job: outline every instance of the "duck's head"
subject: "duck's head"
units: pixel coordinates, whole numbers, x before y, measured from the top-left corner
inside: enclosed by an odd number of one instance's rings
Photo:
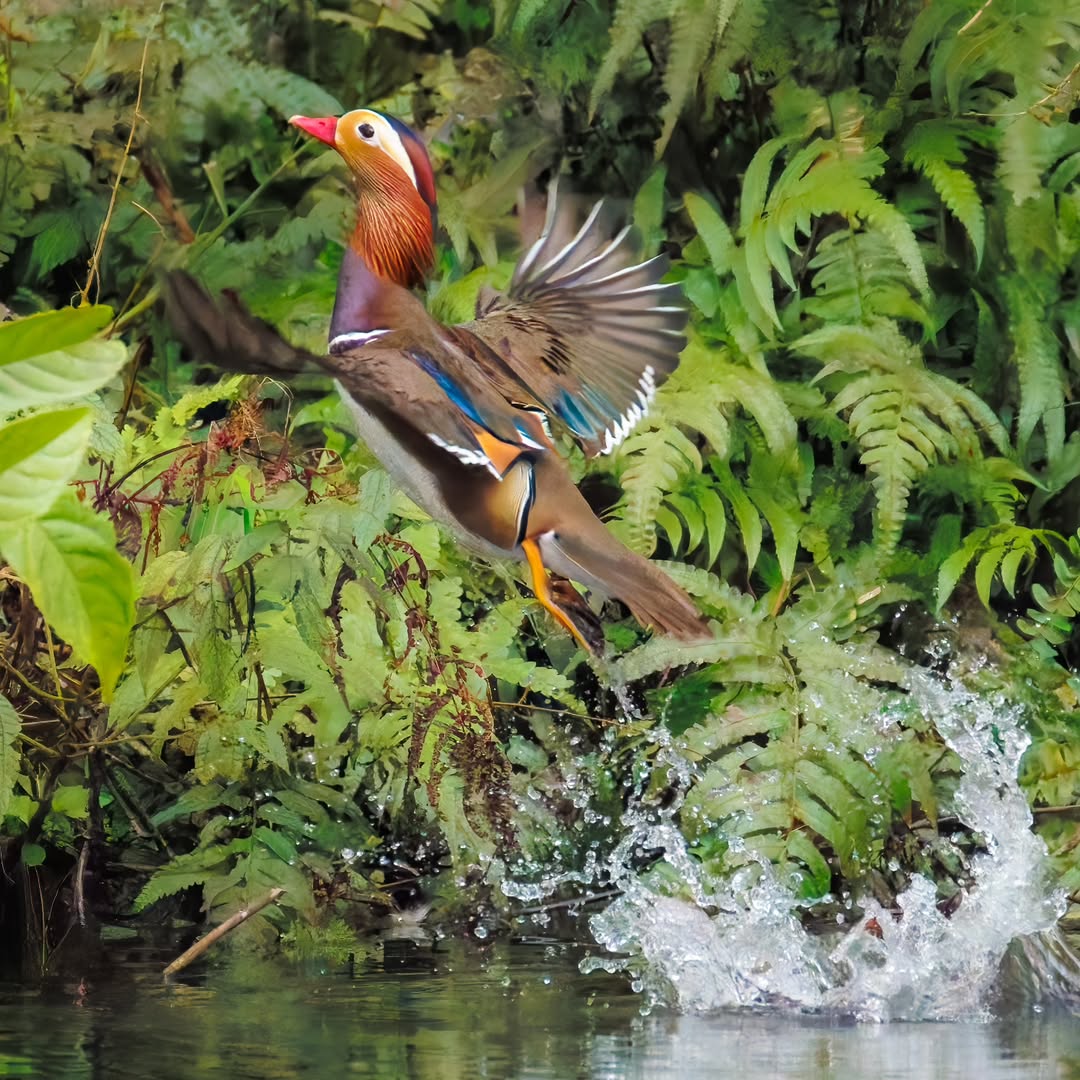
[[[356,109],[337,117],[312,118],[294,115],[288,122],[337,150],[349,167],[358,195],[357,224],[350,243],[374,272],[408,288],[420,282],[431,268],[436,214],[436,196],[433,169],[421,138],[398,119],[369,109]]]

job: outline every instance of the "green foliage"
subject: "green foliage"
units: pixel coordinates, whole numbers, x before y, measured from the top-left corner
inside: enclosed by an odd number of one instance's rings
[[[1037,655],[998,622],[988,633],[1032,668],[1058,712],[1034,729],[1025,775],[1033,800],[1074,803],[1076,626],[1080,555],[1076,523],[1080,221],[1076,6],[1065,0],[829,5],[816,0],[693,0],[555,5],[509,0],[487,7],[419,0],[406,4],[133,6],[106,16],[9,5],[0,24],[0,296],[20,317],[0,326],[0,550],[5,560],[0,626],[0,809],[29,869],[74,855],[93,836],[157,871],[140,884],[136,909],[199,899],[214,920],[278,885],[290,917],[314,924],[359,902],[392,909],[394,877],[422,877],[447,918],[471,906],[516,847],[531,864],[584,874],[617,840],[611,827],[635,792],[647,805],[676,783],[685,797],[676,819],[698,858],[718,875],[769,858],[819,912],[844,892],[886,894],[916,870],[934,877],[944,899],[975,836],[937,832],[950,807],[957,763],[910,693],[913,669],[897,648],[920,605],[979,624],[963,583],[970,577],[982,606],[1032,640]],[[413,120],[430,141],[446,235],[428,300],[442,319],[468,319],[483,288],[504,286],[521,243],[514,209],[548,169],[578,191],[624,201],[649,255],[667,249],[692,310],[688,349],[650,411],[613,457],[588,463],[585,490],[631,548],[659,556],[713,620],[717,639],[690,647],[641,634],[613,605],[604,609],[612,664],[594,673],[506,570],[473,560],[389,486],[320,380],[299,376],[288,389],[210,373],[179,351],[153,310],[158,267],[188,265],[213,288],[230,288],[297,342],[317,350],[324,340],[351,197],[331,153],[297,147],[286,118],[363,104]],[[616,676],[647,712],[606,732],[596,674]],[[1045,825],[1066,881],[1075,880],[1075,832],[1056,817]]]
[[[1038,582],[1031,584],[1031,595],[1038,607],[1028,608],[1027,618],[1018,620],[1018,628],[1023,632],[1052,646],[1064,646],[1072,637],[1074,620],[1080,612],[1080,531],[1066,540],[1062,537],[1059,549],[1053,552],[1054,581],[1052,590]],[[1006,581],[1010,594],[1014,594],[1014,588]],[[1003,564],[1002,571],[1003,580],[1006,572]]]
[[[7,384],[4,405],[11,412],[0,428],[0,552],[28,589],[45,618],[59,631],[78,656],[97,670],[102,697],[108,701],[121,673],[134,616],[134,577],[128,563],[118,554],[112,525],[64,491],[84,461],[93,429],[89,406],[55,407],[58,403],[80,399],[108,383],[127,360],[127,350],[120,343],[93,340],[89,337],[111,317],[111,309],[87,308],[38,315],[0,327],[0,348],[6,353],[0,376]],[[10,414],[36,406],[30,415],[12,418]]]
[[[12,705],[6,698],[0,697],[0,817],[6,816],[14,791],[15,784],[19,773],[20,757],[16,744],[21,728],[20,720]]]

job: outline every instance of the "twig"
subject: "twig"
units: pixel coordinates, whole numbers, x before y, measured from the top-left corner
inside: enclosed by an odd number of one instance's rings
[[[89,861],[90,841],[84,838],[77,862],[74,885],[75,904],[78,921],[80,926],[85,927],[87,923],[86,915],[85,876]]]
[[[275,902],[287,891],[284,887],[274,887],[265,896],[250,906],[237,912],[196,942],[175,960],[167,966],[163,973],[163,979],[167,980],[199,957],[221,938],[267,906]]]
[[[150,33],[145,39],[140,66],[136,99],[132,119],[126,144],[118,167],[106,213],[99,230],[94,250],[89,263],[86,283],[80,293],[80,305],[89,303],[89,297],[95,278],[99,276],[100,263],[106,238],[115,209],[119,190],[127,163],[130,158],[138,122],[142,118],[141,109],[145,77],[145,71],[150,43]]]
[[[35,685],[20,672],[4,655],[0,653],[0,666],[4,667],[6,671],[18,680],[26,690],[35,696],[50,703],[58,702],[62,705],[71,704],[77,704],[76,700],[56,696]]]
[[[957,36],[963,35],[975,25],[982,17],[987,10],[992,4],[994,0],[986,0],[979,9],[957,32]]]
[[[55,646],[50,628],[47,620],[43,618],[42,623],[46,640],[48,657],[52,676],[57,693],[56,699],[59,703],[59,709],[61,717],[65,723],[70,724],[70,719],[66,705],[66,700],[63,695],[64,687],[61,679],[56,661]]]
[[[189,248],[193,252],[185,261],[185,265],[189,267],[195,263],[250,207],[262,194],[265,190],[284,170],[295,162],[306,148],[302,145],[284,160],[244,201],[210,233],[199,236]],[[121,331],[158,301],[160,294],[160,287],[156,284],[150,288],[142,299],[117,317],[112,326],[111,333],[115,334]]]
[[[612,889],[606,891],[519,909],[513,912],[514,917],[525,915],[543,913],[557,909],[577,907],[619,897],[623,894],[621,889]]]

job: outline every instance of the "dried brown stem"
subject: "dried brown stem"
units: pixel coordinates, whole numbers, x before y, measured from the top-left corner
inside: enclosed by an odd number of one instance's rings
[[[135,106],[127,140],[116,174],[105,216],[102,222],[88,267],[88,274],[86,282],[80,293],[80,304],[90,303],[89,297],[95,278],[99,277],[100,263],[106,239],[115,210],[119,190],[127,163],[130,157],[139,120],[143,118],[141,112],[146,67],[150,43],[150,35],[145,40],[140,65]]]
[[[163,978],[167,980],[173,975],[180,971],[204,953],[219,940],[259,911],[278,900],[287,891],[283,887],[274,887],[265,896],[248,907],[237,912],[196,942],[175,960],[167,966],[163,973]]]

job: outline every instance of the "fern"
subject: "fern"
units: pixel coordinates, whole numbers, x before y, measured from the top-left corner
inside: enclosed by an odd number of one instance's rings
[[[630,436],[620,448],[620,480],[623,490],[623,497],[614,514],[618,523],[616,531],[628,546],[645,556],[655,549],[657,516],[665,494],[676,490],[682,478],[690,471],[700,472],[702,465],[701,454],[691,441],[676,428],[651,422],[646,428]]]
[[[1014,348],[1012,357],[1019,379],[1020,398],[1016,434],[1018,448],[1021,454],[1032,458],[1031,443],[1037,427],[1042,426],[1045,444],[1038,456],[1053,461],[1061,455],[1065,440],[1065,408],[1066,386],[1060,351],[1053,326],[1046,318],[1046,305],[1054,299],[1046,294],[1046,287],[1051,287],[1043,275],[1034,280],[1018,275],[1004,275],[1001,282],[1009,317],[1009,328]]]
[[[668,23],[669,39],[667,60],[663,76],[663,87],[667,100],[660,111],[661,131],[654,147],[658,158],[667,146],[676,124],[702,73],[706,73],[710,86],[733,68],[742,53],[722,48],[734,14],[748,0],[676,0],[666,9],[644,0],[620,0],[611,29],[611,45],[597,73],[590,96],[590,112],[594,114],[613,87],[618,74],[641,46],[643,36],[649,28],[663,19]],[[738,44],[745,49],[747,43],[743,41]]]
[[[986,229],[984,208],[974,181],[960,166],[967,165],[966,144],[977,140],[987,142],[985,131],[968,123],[944,119],[932,119],[918,122],[907,137],[904,144],[904,160],[924,174],[947,206],[966,229],[974,250],[976,269],[982,261]]]
[[[710,497],[695,510],[686,505],[686,496],[703,488],[689,482],[703,470],[703,459],[696,445],[688,440],[682,429],[698,432],[721,460],[730,450],[730,421],[726,416],[740,406],[752,416],[764,438],[763,451],[782,463],[791,463],[798,433],[794,417],[770,378],[751,369],[727,362],[694,338],[684,352],[679,368],[657,395],[653,413],[620,450],[619,459],[623,498],[614,511],[620,535],[636,550],[648,555],[655,549],[657,524],[666,532],[673,548],[691,554],[708,534],[710,551],[715,559],[725,530],[719,523],[717,499]],[[746,503],[739,493],[735,514],[743,514]],[[730,501],[734,489],[721,490]]]
[[[362,32],[378,29],[394,30],[420,41],[424,41],[432,29],[431,17],[438,15],[442,6],[441,0],[399,0],[395,3],[388,0],[361,0],[351,13],[324,9],[319,12],[319,17],[332,22],[340,23]]]
[[[919,351],[911,346],[892,323],[880,322],[870,327],[827,327],[800,338],[793,347],[824,364],[817,381],[842,373],[850,375],[831,402],[837,413],[846,413],[850,430],[862,449],[861,460],[872,476],[877,501],[874,541],[883,552],[894,550],[903,529],[911,487],[936,461],[980,454],[982,437],[988,438],[1002,451],[1008,446],[1005,432],[993,412],[970,390],[925,368]]]
[[[849,225],[847,229],[838,229],[822,239],[807,267],[813,272],[810,285],[814,292],[803,301],[803,309],[826,323],[871,323],[877,317],[907,318],[925,325],[929,324],[929,315],[917,298],[909,273],[887,237],[877,229],[858,229]]]
[[[1009,523],[1015,520],[1017,507],[1027,495],[1017,486],[1018,482],[1036,484],[1035,478],[1009,458],[993,456],[989,457],[962,458],[947,464],[938,464],[928,470],[921,484],[921,490],[931,496],[951,495],[959,506],[970,507],[978,524]]]
[[[859,117],[846,117],[846,133],[830,139],[815,138],[799,148],[793,136],[780,136],[765,143],[757,152],[744,174],[740,212],[740,244],[731,263],[741,299],[763,334],[781,327],[771,278],[774,271],[791,290],[798,288],[788,253],[800,251],[797,233],[810,234],[814,219],[830,214],[841,214],[853,228],[862,221],[886,238],[919,294],[928,294],[929,286],[925,268],[915,235],[902,213],[873,190],[869,182],[882,174],[887,156],[879,147],[869,146],[859,132]],[[777,156],[790,149],[790,155],[774,184],[769,182]]]
[[[1056,647],[1065,644],[1073,634],[1075,621],[1080,612],[1080,530],[1066,540],[1062,540],[1062,550],[1053,552],[1054,588],[1052,592],[1039,582],[1032,584],[1031,594],[1038,607],[1027,609],[1027,617],[1017,620],[1018,629],[1030,637]]]
[[[931,743],[920,744],[906,725],[894,725],[887,731],[850,723],[853,715],[872,715],[901,701],[911,675],[893,653],[857,636],[843,645],[821,633],[823,627],[842,626],[859,603],[845,586],[804,594],[776,620],[769,620],[761,603],[751,608],[730,603],[717,586],[697,591],[713,598],[726,630],[717,633],[724,647],[707,671],[715,688],[710,709],[680,736],[685,751],[700,767],[679,814],[688,839],[705,847],[717,833],[742,841],[724,857],[729,869],[746,860],[743,850],[771,860],[807,900],[817,900],[830,890],[837,874],[849,882],[866,881],[881,861],[893,814],[910,812],[913,797],[935,821],[940,790],[952,761]],[[651,642],[625,660],[634,671],[664,657]],[[693,589],[694,578],[682,582]]]
[[[1035,562],[1039,547],[1051,552],[1058,535],[1045,529],[1033,529],[1010,523],[978,528],[966,536],[959,549],[942,563],[939,571],[937,593],[938,609],[942,607],[971,563],[975,562],[975,584],[980,600],[988,609],[991,604],[991,589],[996,578],[1010,595],[1015,595],[1017,576],[1022,569],[1029,568]]]

